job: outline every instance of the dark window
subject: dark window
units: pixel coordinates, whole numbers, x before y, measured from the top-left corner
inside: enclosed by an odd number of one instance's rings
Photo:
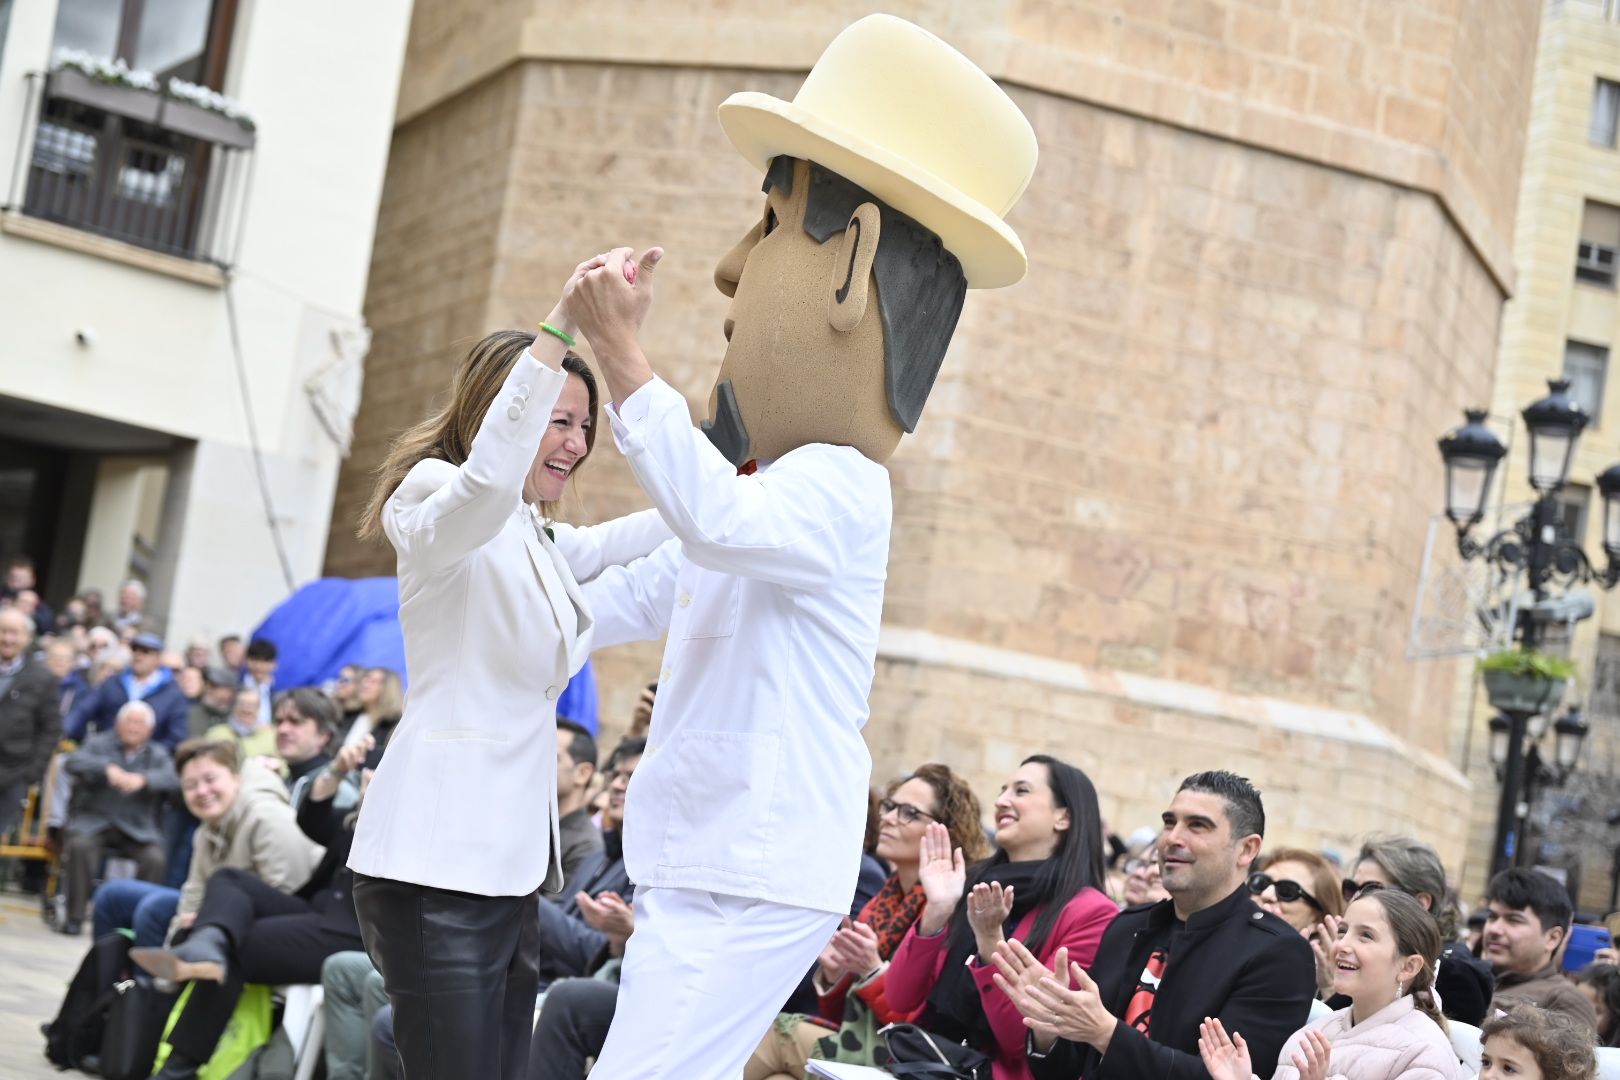
[[[1617,267],[1617,255],[1620,251],[1620,208],[1589,200],[1584,203],[1576,263],[1575,275],[1578,280],[1611,288],[1615,287]]]
[[[1571,384],[1570,395],[1587,413],[1594,428],[1600,424],[1606,376],[1608,348],[1571,340],[1566,342],[1563,375]]]

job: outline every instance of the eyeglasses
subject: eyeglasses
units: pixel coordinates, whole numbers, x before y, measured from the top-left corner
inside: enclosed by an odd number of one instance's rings
[[[1247,886],[1250,893],[1257,896],[1263,893],[1269,888],[1273,890],[1279,901],[1286,902],[1305,901],[1318,910],[1326,912],[1323,904],[1296,882],[1284,879],[1278,880],[1260,871],[1249,876]]]
[[[1389,887],[1382,882],[1372,881],[1358,882],[1350,878],[1345,878],[1342,884],[1343,896],[1347,904],[1362,895]]]
[[[911,824],[922,818],[932,821],[939,821],[937,817],[910,804],[896,802],[892,799],[885,798],[879,803],[880,815],[886,815],[894,812],[901,824]]]

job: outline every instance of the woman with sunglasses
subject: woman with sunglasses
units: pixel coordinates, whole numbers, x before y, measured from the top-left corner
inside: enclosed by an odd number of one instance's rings
[[[1413,897],[1435,918],[1443,944],[1435,980],[1435,989],[1447,1019],[1478,1026],[1482,1023],[1494,991],[1494,978],[1488,963],[1474,956],[1459,939],[1465,928],[1450,893],[1443,864],[1434,847],[1412,837],[1378,834],[1366,838],[1341,889],[1347,899],[1372,888],[1391,888]],[[1331,1008],[1342,1008],[1346,1000],[1332,992],[1333,970],[1327,955],[1317,946],[1318,982],[1323,991],[1322,997]]]
[[[1260,907],[1282,918],[1309,939],[1325,918],[1341,916],[1345,909],[1338,876],[1326,859],[1314,852],[1297,848],[1279,848],[1266,854],[1248,880],[1248,889]]]
[[[991,854],[981,823],[981,804],[964,780],[944,765],[930,763],[891,783],[882,802],[875,853],[894,870],[853,924],[846,920],[823,951],[814,975],[819,1018],[782,1013],[745,1067],[744,1080],[790,1077],[803,1080],[808,1060],[827,1060],[872,1066],[877,1031],[887,1024],[911,1019],[888,1004],[884,990],[889,958],[921,912],[926,898],[918,876],[923,837],[931,823],[939,823],[967,860],[978,862]]]

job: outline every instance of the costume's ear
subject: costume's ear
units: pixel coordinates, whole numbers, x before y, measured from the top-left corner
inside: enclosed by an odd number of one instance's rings
[[[838,244],[838,252],[829,286],[828,305],[829,322],[835,330],[846,334],[859,325],[868,308],[872,267],[881,234],[881,215],[876,205],[865,201],[853,212]]]

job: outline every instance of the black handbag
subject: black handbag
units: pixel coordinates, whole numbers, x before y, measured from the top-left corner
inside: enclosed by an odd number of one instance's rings
[[[129,979],[114,985],[115,997],[107,1013],[100,1050],[98,1072],[106,1080],[143,1080],[150,1076],[161,1038],[165,1020],[176,998],[176,994],[159,992],[151,983]]]
[[[966,1045],[932,1034],[913,1024],[898,1023],[888,1025],[878,1030],[883,1044],[875,1050],[875,1063],[893,1075],[908,1080],[991,1080],[991,1061],[988,1056]]]
[[[46,1056],[54,1064],[63,1068],[76,1068],[87,1059],[98,1056],[108,1013],[117,996],[116,983],[129,977],[130,936],[114,932],[95,940],[70,983],[57,1016],[46,1028]]]

